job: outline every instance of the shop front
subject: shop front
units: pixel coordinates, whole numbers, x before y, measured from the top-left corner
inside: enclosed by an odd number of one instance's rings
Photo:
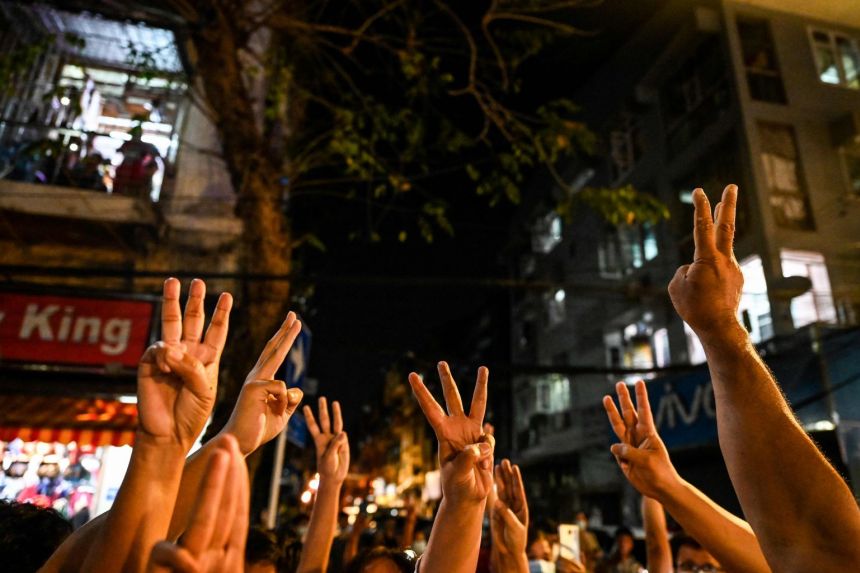
[[[78,525],[109,509],[127,468],[137,422],[135,379],[136,365],[151,339],[155,299],[129,295],[110,295],[78,292],[14,291],[0,291],[0,497],[54,508]]]

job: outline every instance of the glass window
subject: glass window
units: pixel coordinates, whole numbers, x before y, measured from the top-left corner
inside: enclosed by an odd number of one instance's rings
[[[549,325],[554,326],[563,323],[566,317],[566,307],[565,305],[566,293],[564,289],[557,289],[554,293],[545,295]]]
[[[815,229],[805,186],[803,182],[800,161],[794,129],[788,125],[760,122],[758,126],[761,149],[761,155],[771,206],[777,225],[781,227],[799,229]]]
[[[816,322],[835,322],[837,317],[828,273],[823,255],[815,252],[782,249],[781,254],[781,260],[782,272],[785,277],[794,276],[808,277],[812,284],[811,290],[791,300],[791,313],[794,327],[798,328]]]
[[[749,331],[751,339],[755,344],[773,337],[773,325],[766,281],[761,257],[756,254],[742,261],[740,265],[744,279],[744,286],[739,308],[739,312],[745,325]]]
[[[616,228],[612,228],[605,234],[603,242],[598,246],[598,259],[601,277],[609,278],[618,278],[644,266],[645,263],[656,258],[659,253],[659,246],[654,226],[647,223],[639,225],[623,225]]]
[[[553,250],[562,240],[562,223],[561,218],[557,212],[551,212],[536,220],[532,227],[532,250],[537,253],[547,254]]]
[[[812,48],[819,78],[822,82],[860,90],[860,48],[856,39],[845,36],[835,32],[820,30],[813,30],[811,34]]]
[[[783,104],[787,101],[769,23],[765,20],[744,18],[738,19],[737,24],[749,91],[752,99],[757,100]]]
[[[643,152],[642,137],[638,119],[635,115],[625,110],[620,113],[610,124],[609,133],[609,140],[610,148],[609,152],[611,179],[615,182],[619,181],[632,171]]]

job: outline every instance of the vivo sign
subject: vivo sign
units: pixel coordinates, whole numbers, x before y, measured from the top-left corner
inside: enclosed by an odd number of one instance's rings
[[[712,442],[716,440],[716,412],[712,386],[707,370],[700,370],[685,375],[655,380],[648,384],[650,402],[654,411],[655,423],[662,438],[669,448],[691,446]]]
[[[14,294],[0,292],[0,360],[89,365],[119,364],[135,368],[149,341],[151,323],[154,305],[150,302],[136,300],[104,299],[64,296]]]

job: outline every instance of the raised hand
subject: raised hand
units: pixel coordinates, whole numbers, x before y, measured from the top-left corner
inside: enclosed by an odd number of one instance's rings
[[[232,298],[227,292],[221,295],[209,327],[203,337],[205,318],[203,308],[206,284],[196,278],[191,284],[183,318],[179,305],[180,285],[177,279],[171,278],[164,282],[162,308],[162,340],[148,348],[141,360],[138,371],[138,404],[140,423],[139,433],[146,438],[152,438],[161,443],[176,443],[187,451],[201,431],[211,411],[216,396],[219,362],[227,336],[229,313],[232,306]]]
[[[447,363],[439,362],[438,369],[448,413],[443,410],[433,397],[417,373],[410,373],[409,380],[414,394],[424,414],[434,431],[438,441],[443,494],[454,502],[483,502],[492,488],[492,466],[494,443],[492,436],[484,434],[482,425],[487,401],[488,370],[485,366],[479,369],[469,415],[465,413],[460,395]]]
[[[257,362],[248,374],[230,418],[223,431],[233,435],[238,439],[240,451],[246,456],[275,437],[283,430],[302,399],[303,393],[298,387],[288,389],[283,381],[274,379],[277,373],[301,330],[302,325],[294,313],[290,312],[278,330],[265,346]]]
[[[513,563],[524,559],[526,555],[527,538],[529,519],[528,507],[521,473],[519,467],[511,464],[509,460],[505,459],[495,469],[494,477],[497,497],[491,512],[491,530],[493,551],[498,553],[498,558],[503,562]]]
[[[178,545],[164,540],[153,547],[147,569],[151,573],[160,573],[170,571],[181,573],[230,573],[243,570],[249,517],[249,481],[244,459],[234,438],[228,435],[218,437],[218,448],[209,459],[206,476],[198,493],[189,528]]]
[[[738,187],[734,185],[728,185],[723,192],[722,201],[716,205],[715,217],[712,217],[709,201],[703,190],[697,187],[693,194],[695,209],[694,235],[695,251],[693,263],[679,268],[669,285],[668,290],[676,311],[702,339],[718,336],[725,336],[727,332],[740,332],[737,312],[743,285],[743,276],[733,253],[733,245]]]
[[[326,397],[320,397],[318,403],[319,425],[317,422],[310,407],[306,405],[303,409],[308,428],[315,445],[317,457],[317,471],[319,472],[321,481],[332,480],[341,484],[345,479],[349,469],[350,453],[347,435],[343,430],[343,425],[340,404],[336,400],[332,404],[333,424],[329,414]]]
[[[681,480],[670,460],[667,450],[657,432],[650,406],[645,382],[640,380],[635,386],[637,408],[635,409],[626,385],[622,382],[616,383],[616,390],[621,408],[620,414],[611,396],[604,396],[603,403],[613,430],[622,443],[612,445],[611,449],[625,476],[642,495],[659,499],[672,487],[677,485]]]

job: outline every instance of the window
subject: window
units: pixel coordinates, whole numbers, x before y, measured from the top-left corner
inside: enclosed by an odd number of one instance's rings
[[[740,265],[744,280],[743,290],[739,307],[739,311],[743,322],[750,334],[751,339],[755,344],[774,337],[773,324],[764,270],[761,257],[756,254],[742,261]]]
[[[794,276],[809,277],[813,287],[807,292],[792,299],[791,304],[791,314],[794,327],[798,328],[816,322],[835,322],[837,317],[828,273],[823,255],[815,252],[782,249],[781,254],[782,273],[785,277]]]
[[[860,198],[860,145],[852,147],[844,147],[839,150],[842,157],[843,167],[849,193],[853,196]]]
[[[620,278],[636,269],[643,267],[645,263],[657,257],[659,253],[659,247],[654,226],[648,223],[644,223],[640,225],[624,225],[612,228],[605,234],[604,239],[598,247],[598,260],[601,276],[605,278]]]
[[[750,96],[754,100],[785,104],[787,100],[776,55],[775,48],[769,24],[766,20],[742,18],[736,22],[741,43],[742,54]]]
[[[559,289],[552,293],[545,294],[549,326],[555,326],[564,322],[566,315],[566,307],[565,305],[566,293],[564,289]]]
[[[532,227],[532,250],[537,253],[547,254],[553,250],[562,240],[562,220],[558,213],[551,212],[536,220]]]
[[[669,365],[671,361],[668,332],[667,328],[661,328],[654,332],[653,338],[656,366],[661,368]]]
[[[860,51],[857,40],[835,32],[813,29],[811,33],[812,48],[819,78],[822,82],[860,90]]]
[[[610,148],[609,152],[610,168],[610,177],[613,182],[618,182],[631,172],[643,153],[642,137],[638,119],[635,115],[627,111],[622,111],[610,125],[609,138]]]
[[[759,122],[758,127],[761,149],[761,156],[773,214],[779,227],[812,230],[814,225],[806,189],[803,180],[799,154],[794,129],[788,125]]]
[[[566,412],[571,408],[570,390],[570,380],[565,376],[558,374],[551,374],[536,379],[536,413],[551,414]]]

